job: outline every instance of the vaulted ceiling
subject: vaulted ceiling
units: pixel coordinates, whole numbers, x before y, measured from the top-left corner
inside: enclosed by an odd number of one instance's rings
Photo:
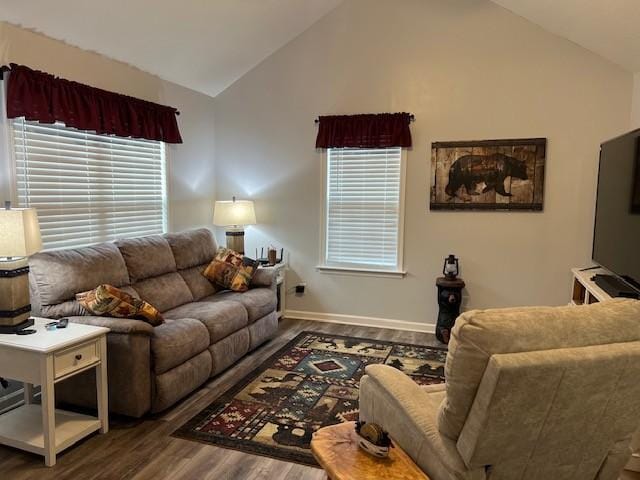
[[[566,38],[610,60],[629,71],[636,72],[640,71],[640,0],[491,0],[553,33]]]
[[[341,0],[113,0],[104,1],[68,0],[0,0],[0,19],[41,33],[87,50],[91,50],[127,63],[171,81],[212,96],[216,95],[272,53],[301,33],[343,1]]]
[[[171,1],[143,0],[111,0],[104,2],[80,0],[0,0],[0,19],[130,64],[166,79],[209,95],[215,96],[268,56],[301,33],[340,4],[344,0],[175,0]],[[602,56],[632,72],[640,71],[640,0],[490,0],[495,3],[537,24],[548,31],[564,37]],[[486,0],[463,0],[471,4]],[[401,5],[403,0],[388,0]]]

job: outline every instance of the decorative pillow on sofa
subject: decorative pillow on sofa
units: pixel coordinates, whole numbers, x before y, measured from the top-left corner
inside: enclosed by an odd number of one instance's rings
[[[157,326],[162,324],[164,320],[160,312],[154,307],[146,301],[136,298],[121,290],[113,286],[106,284],[102,284],[95,289],[90,291],[76,294],[76,299],[80,305],[92,314],[99,316],[106,315],[119,318],[133,318],[142,319],[153,326]]]
[[[204,277],[226,289],[239,292],[244,292],[249,289],[249,285],[254,274],[258,267],[259,263],[232,250],[220,246],[215,257],[203,272]]]

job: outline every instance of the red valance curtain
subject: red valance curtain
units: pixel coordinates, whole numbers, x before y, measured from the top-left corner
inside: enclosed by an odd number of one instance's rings
[[[178,127],[176,117],[179,112],[174,108],[107,91],[64,79],[20,65],[11,64],[11,72],[8,79],[7,94],[7,118],[24,117],[29,120],[47,123],[63,122],[66,126],[84,130],[95,131],[96,133],[163,141],[167,143],[183,143]]]
[[[319,128],[316,143],[316,148],[340,148],[344,147],[365,148],[411,147],[412,143],[409,124],[411,117],[410,113],[404,112],[400,113],[392,113],[370,114],[323,116],[319,116]]]

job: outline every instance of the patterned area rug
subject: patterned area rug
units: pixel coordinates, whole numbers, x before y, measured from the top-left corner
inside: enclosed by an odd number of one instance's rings
[[[309,332],[303,332],[233,387],[175,432],[174,436],[317,467],[310,450],[311,434],[320,427],[358,419],[359,382],[367,365],[381,363],[390,365],[409,375],[420,385],[444,382],[444,365],[447,348],[427,347],[382,341]]]

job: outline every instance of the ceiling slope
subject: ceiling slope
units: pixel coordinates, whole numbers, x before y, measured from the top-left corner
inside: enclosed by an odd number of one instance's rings
[[[640,0],[491,0],[494,2],[551,32],[566,38],[583,47],[590,50],[632,72],[640,71]]]
[[[168,1],[146,0],[110,0],[106,2],[79,0],[0,0],[0,19],[19,26],[37,31],[51,37],[132,65],[165,79],[211,96],[215,96],[268,56],[305,30],[340,4],[343,0],[190,0]]]

